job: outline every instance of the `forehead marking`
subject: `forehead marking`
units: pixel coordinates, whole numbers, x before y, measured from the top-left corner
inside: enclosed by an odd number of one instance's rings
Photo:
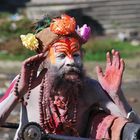
[[[67,54],[68,55],[69,54],[70,55],[74,52],[79,50],[79,48],[80,48],[78,43],[77,40],[73,39],[75,40],[65,39],[61,39],[63,40],[60,40],[54,44],[55,50],[57,52],[63,52]]]

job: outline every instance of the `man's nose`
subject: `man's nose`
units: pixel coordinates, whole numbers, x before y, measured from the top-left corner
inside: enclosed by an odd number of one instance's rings
[[[66,62],[66,66],[72,66],[70,67],[74,66],[75,63],[73,58],[72,57],[68,57]]]

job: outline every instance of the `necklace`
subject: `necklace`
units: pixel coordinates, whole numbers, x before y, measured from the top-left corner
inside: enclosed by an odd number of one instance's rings
[[[45,77],[42,82],[42,84],[40,90],[40,97],[39,101],[40,111],[40,123],[42,128],[48,133],[61,134],[75,136],[79,136],[78,132],[74,127],[77,121],[77,99],[76,97],[73,103],[71,103],[68,98],[68,100],[64,100],[66,99],[62,96],[60,95],[57,95],[52,98],[53,97],[48,97],[47,94],[44,94],[44,84],[46,84],[45,79]],[[49,87],[47,87],[46,89],[45,87],[45,92],[49,92]]]

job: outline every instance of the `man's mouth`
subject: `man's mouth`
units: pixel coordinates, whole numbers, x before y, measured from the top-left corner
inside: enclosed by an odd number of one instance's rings
[[[65,74],[65,79],[72,80],[80,79],[79,78],[79,74],[77,72],[71,71],[73,72],[69,72]]]

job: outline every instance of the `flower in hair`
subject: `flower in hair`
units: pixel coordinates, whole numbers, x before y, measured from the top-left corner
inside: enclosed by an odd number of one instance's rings
[[[23,45],[24,46],[28,49],[32,50],[36,50],[38,48],[39,44],[39,43],[34,34],[30,33],[26,34],[28,35],[20,35],[21,40]]]
[[[87,27],[87,24],[84,24],[80,29],[78,25],[78,29],[77,27],[76,31],[78,33],[81,38],[84,44],[85,43],[88,41],[88,40],[91,34],[91,29],[88,25]]]

